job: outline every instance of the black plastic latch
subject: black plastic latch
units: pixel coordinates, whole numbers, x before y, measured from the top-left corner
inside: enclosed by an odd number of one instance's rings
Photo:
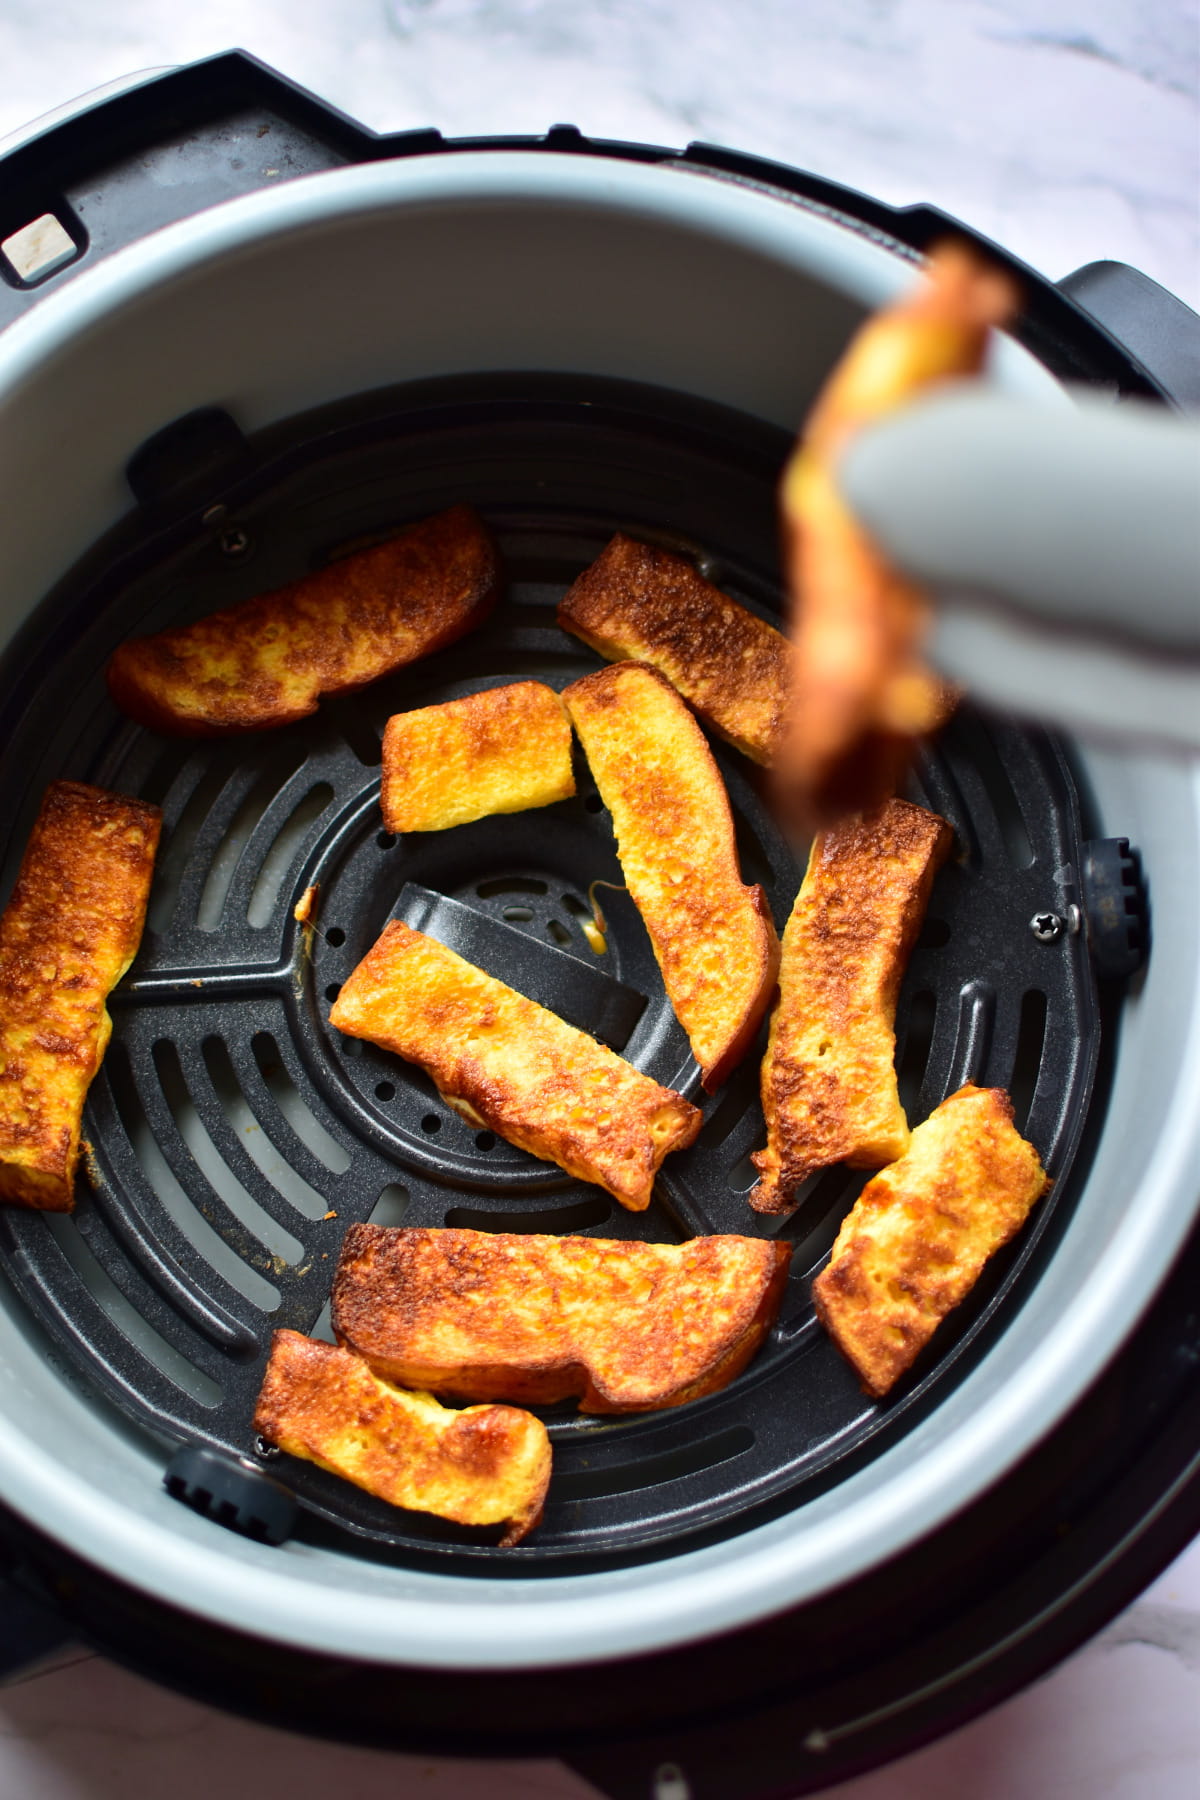
[[[298,1510],[295,1496],[284,1485],[247,1462],[208,1447],[186,1444],[171,1457],[162,1477],[168,1493],[208,1519],[242,1535],[272,1545],[284,1544],[294,1529]]]
[[[405,883],[392,916],[433,938],[515,990],[596,1038],[618,1053],[624,1049],[647,1003],[646,997],[617,979],[522,931],[422,885]]]
[[[1137,850],[1131,849],[1127,839],[1088,840],[1082,847],[1081,890],[1089,948],[1098,979],[1115,980],[1127,978],[1143,965],[1149,949],[1149,908]]]
[[[251,447],[233,418],[221,408],[207,406],[181,416],[149,438],[134,453],[126,467],[127,479],[136,499],[144,506],[184,509],[210,501],[251,469],[255,460]]]

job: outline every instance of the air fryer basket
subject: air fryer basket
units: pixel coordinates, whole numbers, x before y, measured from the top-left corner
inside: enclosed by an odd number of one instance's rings
[[[236,55],[153,81],[11,153],[0,237],[44,209],[61,219],[78,255],[44,283],[0,288],[0,557],[3,561],[0,762],[11,804],[4,863],[10,874],[47,778],[74,775],[161,801],[168,824],[144,950],[114,998],[115,1040],[88,1104],[89,1169],[74,1218],[0,1217],[0,1494],[43,1577],[108,1644],[226,1701],[352,1736],[494,1749],[640,1733],[635,1793],[679,1726],[718,1734],[688,1775],[696,1795],[744,1793],[731,1732],[791,1781],[802,1748],[810,1785],[896,1745],[892,1720],[928,1716],[951,1676],[971,1707],[997,1696],[992,1659],[1028,1622],[1024,1579],[1088,1586],[1084,1498],[1130,1492],[1190,1403],[1186,1285],[1162,1286],[1191,1228],[1199,1144],[1200,972],[1192,905],[1200,864],[1200,801],[1191,767],[1141,752],[1110,757],[966,708],[914,774],[912,793],[952,819],[958,836],[905,984],[898,1024],[903,1095],[917,1117],[965,1078],[1004,1083],[1056,1179],[1052,1194],[888,1403],[868,1404],[813,1320],[807,1291],[859,1178],[821,1176],[787,1222],[758,1219],[744,1200],[761,1123],[752,1059],[706,1107],[701,1140],[666,1164],[652,1210],[641,1218],[458,1120],[414,1070],[328,1029],[330,997],[392,911],[427,927],[697,1097],[694,1071],[627,896],[601,889],[611,949],[597,958],[578,929],[593,880],[619,881],[610,828],[581,767],[578,799],[541,812],[393,843],[376,811],[379,728],[390,711],[529,673],[563,686],[594,659],[553,625],[554,600],[617,528],[683,550],[755,611],[778,614],[772,486],[794,425],[855,320],[911,280],[910,264],[948,222],[926,207],[898,213],[811,177],[698,145],[681,154],[589,142],[565,127],[534,140],[445,144],[434,132],[379,140]],[[384,1508],[307,1466],[260,1454],[249,1423],[270,1328],[317,1329],[345,1225],[368,1219],[671,1238],[706,1229],[788,1233],[797,1269],[773,1340],[729,1391],[670,1414],[600,1422],[549,1411],[557,1467],[544,1527],[519,1550]],[[498,533],[506,597],[483,631],[296,729],[214,745],[169,744],[118,719],[103,694],[104,657],[121,637],[225,605],[460,500],[477,504]],[[995,378],[1059,405],[1063,378],[1161,398],[1159,381],[1069,298],[1025,271],[1028,306]],[[782,922],[800,877],[751,768],[719,745],[747,878],[762,881]],[[162,1474],[178,1445],[212,1451],[228,1489],[201,1518],[165,1493]],[[1127,836],[1141,845],[1154,890],[1155,953],[1122,1007],[1112,984],[1139,952]],[[247,1537],[268,1477],[299,1496],[293,1537],[278,1547]],[[1157,1295],[1112,1385],[1096,1383]],[[296,900],[317,884],[315,925],[296,924]]]
[[[979,1354],[1051,1250],[1073,1201],[1072,1160],[1084,1120],[1097,1050],[1097,1000],[1080,913],[1082,852],[1073,782],[1061,751],[1042,734],[964,711],[916,772],[912,795],[952,820],[959,853],[939,879],[900,1004],[900,1066],[909,1112],[919,1118],[967,1079],[1006,1086],[1055,1183],[1053,1194],[894,1398],[872,1404],[816,1322],[808,1288],[863,1177],[837,1168],[810,1183],[793,1219],[767,1222],[746,1204],[763,1135],[755,1053],[716,1097],[705,1098],[617,863],[611,827],[581,760],[578,797],[555,807],[399,840],[383,831],[378,804],[380,732],[388,713],[529,675],[562,687],[600,660],[555,625],[556,600],[617,529],[694,553],[729,592],[777,618],[780,600],[773,498],[787,439],[747,419],[640,387],[510,376],[397,391],[333,420],[297,421],[226,495],[217,520],[192,506],[179,529],[147,542],[136,521],[119,533],[87,580],[60,595],[23,717],[0,762],[23,823],[50,776],[65,773],[163,804],[166,828],[143,950],[114,999],[115,1035],[87,1107],[88,1179],[72,1218],[0,1214],[2,1259],[24,1299],[86,1381],[167,1443],[201,1443],[253,1458],[252,1411],[274,1327],[311,1331],[321,1318],[341,1237],[353,1219],[674,1240],[706,1231],[783,1232],[797,1245],[788,1300],[768,1346],[729,1390],[681,1410],[614,1422],[548,1410],[556,1464],[545,1524],[516,1552],[382,1503],[293,1458],[272,1463],[313,1516],[416,1559],[549,1571],[659,1555],[798,1501],[903,1432]],[[118,641],[294,578],[343,547],[464,499],[479,507],[499,536],[506,594],[491,623],[453,647],[291,729],[218,743],[170,742],[115,717],[102,689],[103,664]],[[667,1161],[648,1212],[628,1215],[605,1195],[460,1120],[416,1069],[328,1026],[338,987],[394,913],[461,947],[503,979],[603,1036],[649,1074],[705,1103],[698,1143]],[[744,759],[718,744],[746,877],[763,882],[781,930],[803,873]],[[194,458],[234,426],[207,417],[164,435],[134,465],[143,490],[165,464],[182,481],[180,437]],[[609,947],[598,959],[580,929],[599,880]],[[319,889],[315,928],[297,924],[293,909],[308,886]]]

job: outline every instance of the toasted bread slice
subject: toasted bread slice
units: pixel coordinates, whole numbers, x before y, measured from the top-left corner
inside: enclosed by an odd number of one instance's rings
[[[662,1087],[595,1040],[401,921],[392,921],[343,987],[329,1017],[336,1029],[371,1041],[425,1068],[448,1103],[464,1116],[584,1180],[601,1185],[630,1211],[648,1207],[656,1172],[666,1154],[693,1142],[702,1122],[701,1113],[674,1090]]]
[[[563,697],[616,830],[618,853],[628,889],[647,927],[668,996],[702,1070],[705,1090],[712,1092],[747,1053],[773,993],[779,964],[779,943],[762,887],[742,884],[728,799],[709,747],[686,706],[664,677],[642,664],[626,662],[596,672],[566,688]]]
[[[770,765],[783,732],[789,690],[791,650],[785,636],[700,576],[687,559],[617,534],[596,561],[571,586],[558,608],[558,622],[611,661],[634,660],[653,666],[683,695],[704,722],[754,761]]]
[[[383,741],[381,805],[386,829],[397,833],[440,830],[488,816],[550,805],[574,794],[571,727],[558,693],[540,682],[528,681],[484,690],[464,698],[393,716],[387,721]]]
[[[462,1399],[504,1398],[527,1404],[550,1404],[578,1394],[584,1413],[618,1413],[676,1406],[725,1386],[752,1358],[778,1314],[792,1250],[789,1244],[737,1236],[704,1236],[679,1245],[444,1229],[393,1229],[353,1224],[346,1234],[334,1283],[332,1321],[336,1337],[389,1379]]]
[[[842,1226],[828,1264],[814,1282],[813,1295],[818,1315],[871,1394],[882,1396],[909,1367],[946,1315],[964,1299],[990,1256],[1020,1229],[1034,1203],[1050,1185],[1035,1150],[1014,1129],[1012,1104],[1004,1091],[967,1085],[943,1102],[926,1122],[914,1129],[906,1154],[869,1181]]]
[[[940,727],[952,711],[958,695],[922,660],[930,610],[924,594],[890,565],[841,497],[837,476],[842,455],[859,431],[938,383],[979,373],[994,326],[1005,324],[1020,300],[1011,278],[962,241],[937,245],[930,259],[929,280],[867,321],[853,339],[822,390],[782,481],[781,494],[785,554],[793,603],[794,690],[778,758],[782,796],[795,817],[812,830],[831,823],[847,813],[876,807],[900,785],[918,737]]]
[[[48,1211],[71,1211],[84,1099],[112,1034],[105,999],[132,961],[140,941],[162,819],[158,807],[76,782],[56,781],[47,788],[8,906],[0,919],[0,1199]]]
[[[551,1471],[551,1448],[544,1425],[529,1413],[501,1405],[474,1406],[460,1412],[444,1408],[428,1393],[403,1391],[377,1376],[363,1360],[346,1350],[287,1330],[276,1331],[254,1418],[254,1430],[287,1453],[311,1461],[393,1505],[438,1516],[466,1526],[504,1525],[503,1545],[518,1544],[540,1521]]]
[[[910,1138],[895,1079],[895,1005],[907,959],[920,928],[936,870],[949,854],[953,832],[940,816],[895,799],[870,816],[845,822],[815,839],[805,878],[784,934],[779,1003],[774,1014],[760,1081],[768,1145],[752,1158],[762,1175],[749,1200],[759,1212],[790,1211],[795,1187],[820,1168],[842,1160],[857,1168],[876,1168],[904,1154]]]
[[[483,620],[495,602],[498,578],[497,554],[485,526],[469,508],[460,505],[415,525],[385,542],[347,556],[298,581],[183,627],[125,643],[114,653],[106,676],[114,704],[140,723],[167,734],[205,737],[283,726],[314,713],[321,697],[350,692],[450,643]]]

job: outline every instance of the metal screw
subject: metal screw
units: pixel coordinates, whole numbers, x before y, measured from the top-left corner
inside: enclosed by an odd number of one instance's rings
[[[219,546],[223,554],[229,557],[239,557],[245,555],[250,547],[251,541],[248,533],[240,526],[233,526],[222,532],[219,539]]]
[[[1048,944],[1056,942],[1066,928],[1066,921],[1055,912],[1037,912],[1030,921],[1030,928],[1034,937],[1039,943]]]
[[[271,1443],[259,1434],[255,1439],[254,1446],[255,1452],[260,1458],[267,1459],[274,1458],[280,1454],[278,1446]]]

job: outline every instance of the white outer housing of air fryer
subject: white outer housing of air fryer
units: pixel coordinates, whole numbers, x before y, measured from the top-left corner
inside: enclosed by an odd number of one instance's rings
[[[855,322],[911,282],[911,266],[892,250],[776,193],[677,167],[517,151],[466,152],[336,169],[217,206],[83,269],[0,336],[0,634],[6,638],[95,539],[130,508],[123,467],[145,438],[194,407],[221,405],[249,432],[335,399],[388,384],[478,370],[564,370],[657,383],[794,427]],[[1048,1434],[1103,1369],[1153,1298],[1194,1220],[1200,1149],[1200,941],[1196,918],[1200,810],[1196,763],[1153,753],[1079,751],[1102,831],[1137,843],[1150,879],[1155,954],[1124,1007],[1113,1088],[1087,1181],[1055,1255],[977,1367],[905,1438],[829,1491],[777,1519],[709,1546],[633,1567],[521,1581],[424,1572],[301,1543],[265,1548],[192,1514],[164,1493],[160,1458],[64,1372],[9,1291],[0,1292],[0,1498],[42,1530],[135,1587],[195,1614],[273,1641],[390,1664],[512,1669],[596,1661],[700,1639],[808,1601],[900,1553],[970,1503]],[[1051,376],[1017,344],[1001,343],[990,379],[1052,405],[1070,404]]]

